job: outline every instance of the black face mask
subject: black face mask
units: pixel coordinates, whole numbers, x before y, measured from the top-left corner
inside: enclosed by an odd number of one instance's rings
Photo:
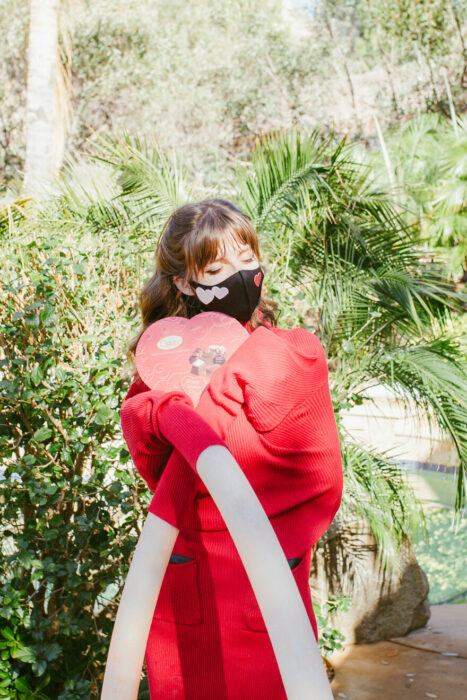
[[[259,265],[256,269],[248,270],[240,270],[221,282],[213,285],[206,285],[190,280],[196,295],[191,303],[192,307],[196,307],[201,311],[216,311],[224,313],[243,323],[250,320],[251,316],[259,301],[264,273]]]

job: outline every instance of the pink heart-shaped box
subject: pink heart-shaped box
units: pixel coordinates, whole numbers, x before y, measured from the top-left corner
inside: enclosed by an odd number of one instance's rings
[[[233,353],[249,336],[248,331],[234,318],[220,312],[200,312],[191,319],[180,317],[168,317],[152,323],[144,332],[138,342],[135,355],[135,361],[138,372],[143,381],[151,388],[166,392],[180,390],[189,395],[196,407],[203,391],[209,383],[210,377],[217,368],[226,362]]]

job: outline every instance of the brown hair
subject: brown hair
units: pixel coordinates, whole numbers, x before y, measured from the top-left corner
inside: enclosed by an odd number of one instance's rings
[[[215,198],[184,205],[173,212],[164,225],[155,252],[155,269],[153,274],[143,287],[139,295],[139,302],[142,318],[142,326],[129,343],[127,351],[127,358],[133,366],[134,377],[138,376],[134,363],[134,355],[139,339],[148,326],[157,320],[170,316],[179,316],[190,318],[200,311],[193,303],[194,298],[179,291],[173,281],[173,277],[181,277],[188,282],[216,258],[228,235],[240,243],[250,245],[260,262],[260,253],[257,233],[248,216],[243,213],[229,201]],[[278,303],[262,295],[249,322],[252,329],[265,325],[277,326],[277,317],[280,313]]]

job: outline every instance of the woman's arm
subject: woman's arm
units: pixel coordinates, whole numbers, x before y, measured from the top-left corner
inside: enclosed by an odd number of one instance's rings
[[[162,473],[173,451],[173,443],[164,436],[158,429],[157,416],[163,405],[170,401],[174,396],[192,408],[191,399],[181,391],[164,392],[157,390],[151,390],[141,379],[135,379],[132,384],[122,404],[120,413],[122,432],[134,464],[141,477],[145,480],[151,492],[155,491]]]
[[[332,700],[332,694],[316,640],[301,597],[274,530],[257,497],[240,467],[227,449],[219,443],[202,449],[193,467],[203,480],[220,510],[238,550],[262,612],[289,700]],[[170,555],[179,530],[153,514],[149,513],[133,557],[121,600],[111,641],[102,691],[101,700],[136,700],[144,654],[153,614]],[[180,407],[175,407],[175,423],[181,417]],[[170,477],[172,467],[168,465],[164,476]],[[169,419],[170,411],[166,411],[165,418]]]
[[[191,399],[180,391],[164,392],[150,389],[140,380],[135,380],[123,402],[121,410],[122,431],[131,456],[136,468],[156,497],[158,516],[174,526],[180,529],[195,492],[196,481],[200,482],[193,469],[199,454],[206,446],[216,444],[226,445],[208,424],[194,409]]]

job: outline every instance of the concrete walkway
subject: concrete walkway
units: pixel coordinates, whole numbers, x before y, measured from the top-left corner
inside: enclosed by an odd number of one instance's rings
[[[467,604],[431,606],[431,616],[426,626],[413,631],[405,636],[370,644],[348,645],[342,650],[333,654],[329,659],[335,670],[335,675],[331,683],[335,700],[425,700],[432,697],[441,700],[467,700]]]

